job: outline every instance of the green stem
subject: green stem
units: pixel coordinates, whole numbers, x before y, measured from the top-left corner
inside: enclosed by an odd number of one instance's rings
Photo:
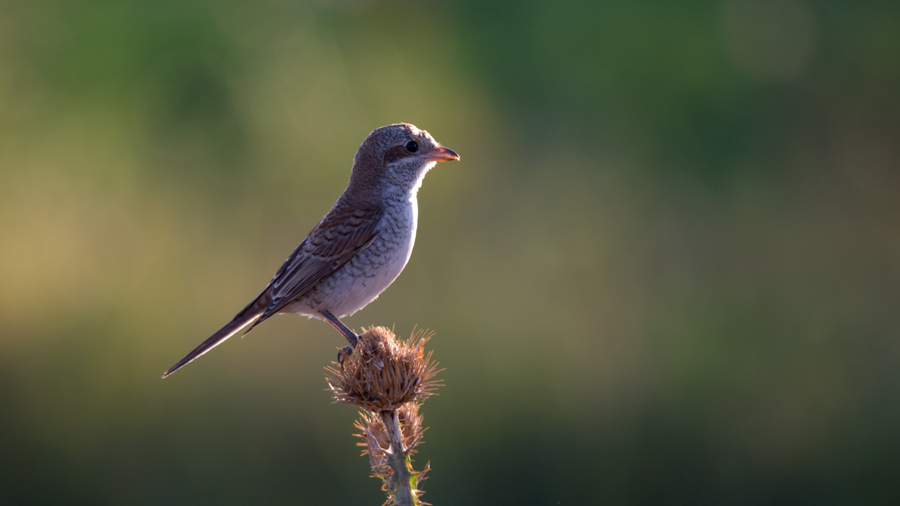
[[[390,450],[388,454],[387,462],[392,471],[391,476],[386,479],[387,490],[392,502],[396,506],[420,506],[421,502],[417,499],[415,484],[416,478],[411,468],[406,448],[404,448],[397,410],[380,413],[383,422],[390,441]]]

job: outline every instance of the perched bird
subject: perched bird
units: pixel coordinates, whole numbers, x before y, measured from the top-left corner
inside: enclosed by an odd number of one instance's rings
[[[341,352],[349,355],[359,336],[339,320],[358,311],[371,302],[397,278],[410,258],[416,234],[418,209],[417,194],[425,175],[437,162],[459,160],[457,153],[438,144],[429,133],[410,124],[400,123],[377,128],[367,136],[355,155],[348,186],[330,210],[287,259],[263,291],[230,321],[164,373],[163,379],[197,358],[252,323],[245,334],[276,313],[295,313],[327,321],[350,342]]]

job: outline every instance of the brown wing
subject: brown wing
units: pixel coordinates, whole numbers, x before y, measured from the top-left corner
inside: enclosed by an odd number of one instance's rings
[[[271,298],[271,302],[262,315],[247,332],[267,318],[277,313],[296,298],[301,296],[311,289],[320,281],[345,264],[359,252],[369,246],[377,235],[377,226],[383,213],[379,207],[365,208],[349,207],[339,202],[314,228],[282,266],[273,278],[266,291]]]

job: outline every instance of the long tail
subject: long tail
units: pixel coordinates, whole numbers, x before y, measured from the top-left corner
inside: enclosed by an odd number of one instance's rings
[[[228,323],[217,331],[165,372],[161,378],[165,378],[184,366],[196,359],[235,334],[245,327],[259,318],[264,312],[269,303],[269,298],[266,291],[265,291],[239,313]]]

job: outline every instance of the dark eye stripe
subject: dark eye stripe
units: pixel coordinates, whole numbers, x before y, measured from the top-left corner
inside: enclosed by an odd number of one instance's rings
[[[385,152],[384,159],[385,164],[393,162],[402,158],[410,156],[410,154],[407,150],[405,146],[396,146],[389,149]]]

